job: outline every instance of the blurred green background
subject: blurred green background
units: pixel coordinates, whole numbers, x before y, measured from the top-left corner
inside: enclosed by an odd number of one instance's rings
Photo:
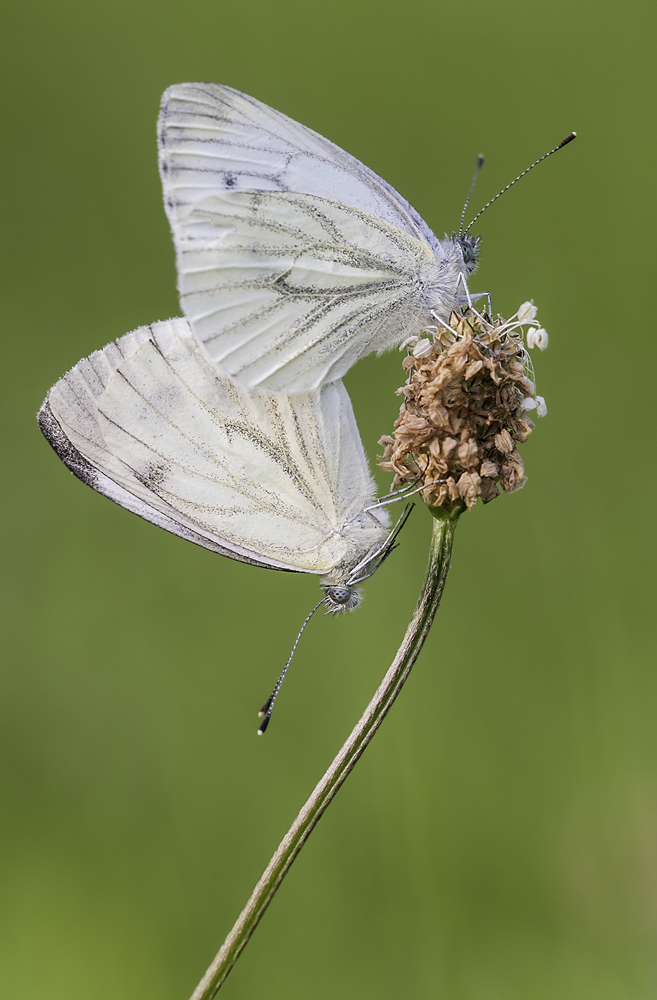
[[[66,471],[38,432],[34,416],[50,385],[83,356],[139,325],[178,314],[173,255],[156,169],[155,123],[161,91],[173,82],[207,79],[240,88],[333,139],[397,186],[440,235],[456,226],[477,153],[487,155],[474,209],[573,128],[580,138],[512,191],[482,219],[483,251],[477,286],[492,290],[495,308],[507,314],[532,297],[550,334],[550,350],[535,358],[539,388],[551,411],[524,448],[528,486],[462,518],[443,608],[413,675],[382,730],[311,839],[223,990],[226,1000],[251,998],[505,1000],[646,1000],[657,996],[657,680],[654,655],[654,340],[647,320],[655,263],[654,4],[645,2],[490,2],[248,0],[225,2],[25,0],[5,7],[2,33],[3,409],[4,648],[0,716],[2,912],[0,994],[13,1000],[186,1000],[214,954],[287,826],[357,719],[397,648],[421,584],[430,530],[428,512],[416,509],[399,550],[370,582],[362,611],[338,621],[316,619],[307,631],[266,739],[255,738],[256,716],[318,591],[314,578],[272,573],[224,560],[141,521],[83,486]],[[400,355],[363,361],[347,378],[366,448],[373,458],[399,407]]]

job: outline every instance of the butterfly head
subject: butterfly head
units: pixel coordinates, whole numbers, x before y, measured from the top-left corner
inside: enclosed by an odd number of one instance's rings
[[[325,595],[323,602],[327,610],[327,614],[339,612],[349,612],[355,610],[361,602],[362,598],[362,589],[347,585],[340,586],[332,586],[326,588]]]
[[[463,271],[465,278],[473,273],[478,265],[479,259],[479,247],[481,236],[473,236],[467,233],[460,235],[456,233],[452,233],[451,240],[454,245],[459,248],[463,261]]]

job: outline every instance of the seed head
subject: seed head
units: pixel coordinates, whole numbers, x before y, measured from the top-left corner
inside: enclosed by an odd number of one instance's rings
[[[403,344],[411,351],[404,359],[403,367],[409,376],[407,383],[396,392],[404,398],[393,436],[386,435],[379,440],[384,449],[380,466],[394,473],[393,491],[412,484],[422,487],[422,497],[430,506],[474,506],[479,496],[485,504],[503,492],[513,492],[523,487],[527,479],[517,445],[526,441],[534,426],[527,414],[546,415],[545,399],[536,395],[531,361],[524,342],[524,326],[531,326],[526,335],[528,346],[547,347],[547,333],[535,323],[536,307],[525,302],[514,318],[492,322],[471,308],[462,315],[453,312],[447,325],[422,330]]]

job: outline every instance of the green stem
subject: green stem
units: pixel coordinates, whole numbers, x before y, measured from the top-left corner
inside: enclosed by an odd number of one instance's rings
[[[418,656],[438,608],[449,568],[454,533],[461,510],[446,511],[433,507],[434,523],[428,565],[421,593],[414,613],[398,651],[383,680],[359,721],[305,804],[279,846],[218,953],[194,992],[190,1000],[211,1000],[220,988],[252,934],[283,879],[317,822],[371,740],[402,688]]]

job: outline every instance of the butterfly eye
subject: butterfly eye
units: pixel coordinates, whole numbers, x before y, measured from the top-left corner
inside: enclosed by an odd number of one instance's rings
[[[322,602],[326,609],[325,614],[332,614],[336,612],[349,612],[355,609],[361,603],[361,594],[360,590],[352,586],[346,585],[337,585],[326,589],[325,596]]]
[[[479,238],[468,236],[457,236],[454,234],[452,238],[460,247],[464,264],[469,272],[473,271],[477,265],[479,253]]]
[[[327,590],[327,595],[337,604],[343,605],[348,603],[352,595],[352,589],[348,587],[334,587]]]

